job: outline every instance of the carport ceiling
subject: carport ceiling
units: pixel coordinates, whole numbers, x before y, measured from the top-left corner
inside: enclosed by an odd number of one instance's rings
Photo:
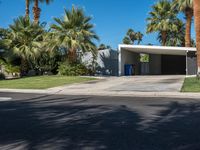
[[[119,45],[119,49],[120,51],[122,50],[126,50],[137,53],[155,54],[170,55],[186,55],[188,51],[191,51],[196,52],[196,48],[180,47],[176,47],[160,46],[152,46],[136,45]]]

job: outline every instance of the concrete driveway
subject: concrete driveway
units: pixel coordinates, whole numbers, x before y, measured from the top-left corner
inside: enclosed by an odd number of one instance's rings
[[[135,76],[131,77],[106,77],[99,80],[80,84],[69,85],[55,88],[49,90],[59,91],[61,95],[62,94],[77,94],[77,93],[90,95],[91,94],[105,93],[109,95],[111,93],[130,93],[143,92],[141,93],[148,92],[160,93],[165,92],[172,93],[172,92],[176,93],[180,91],[183,83],[184,79],[185,76]]]
[[[108,89],[111,91],[127,91],[146,92],[178,92],[180,91],[184,80],[184,76],[136,76],[132,77],[122,77],[118,79],[120,83],[120,85],[116,86],[112,86],[112,87]],[[116,81],[117,83],[117,80]],[[121,81],[123,82],[120,82]]]

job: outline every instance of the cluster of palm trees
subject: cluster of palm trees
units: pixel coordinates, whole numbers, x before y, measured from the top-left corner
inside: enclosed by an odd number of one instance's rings
[[[148,23],[147,26],[147,33],[158,32],[159,34],[158,39],[159,39],[163,46],[179,46],[192,47],[194,42],[191,38],[191,27],[193,16],[193,0],[171,0],[173,1],[167,0],[160,0],[159,2],[152,6],[152,10],[149,14],[149,18],[147,18]],[[177,17],[180,12],[184,13],[186,19],[186,23],[183,23],[183,21]]]
[[[123,40],[123,44],[129,44],[133,45],[135,42],[136,40],[137,42],[138,46],[141,42],[143,38],[143,34],[140,32],[136,32],[132,29],[128,29],[127,33],[126,34],[126,35]]]
[[[159,2],[152,6],[152,11],[148,14],[151,16],[146,20],[148,21],[147,28],[147,33],[156,32],[160,33],[159,34],[158,39],[159,39],[163,46],[169,45],[170,46],[181,46],[190,47],[195,46],[194,41],[191,37],[191,27],[194,16],[195,21],[196,37],[197,57],[198,73],[200,77],[200,1],[198,0],[160,0]],[[186,22],[185,23],[177,17],[180,12],[184,14]]]
[[[90,50],[94,55],[97,51],[94,41],[99,39],[97,35],[94,31],[94,25],[90,23],[91,19],[92,18],[85,15],[82,9],[73,7],[72,10],[65,10],[63,18],[56,18],[54,19],[56,23],[51,25],[49,29],[46,28],[44,23],[39,23],[41,10],[39,7],[40,2],[48,4],[54,0],[25,0],[26,6],[25,17],[20,17],[14,20],[14,23],[7,29],[0,29],[0,47],[7,51],[9,57],[12,54],[20,58],[21,62],[21,70],[26,72],[28,67],[40,66],[35,64],[39,64],[41,58],[58,52],[65,55],[69,61],[73,63],[77,60],[77,53],[83,53]],[[191,38],[191,25],[194,17],[195,19],[197,52],[198,62],[198,72],[200,72],[200,0],[160,0],[159,2],[152,6],[152,10],[149,14],[147,28],[147,33],[158,32],[158,38],[163,46],[182,46],[189,47],[194,46],[194,42]],[[143,35],[141,32],[135,32],[130,28],[122,42],[126,44],[134,44],[136,40],[138,45],[142,41]],[[30,4],[33,3],[33,15],[34,17],[33,22],[30,18]],[[183,13],[185,17],[185,22],[178,18],[178,13]],[[0,52],[0,57],[2,57],[2,52]],[[52,58],[50,55],[48,61]]]
[[[99,39],[97,35],[94,31],[94,24],[90,23],[92,18],[85,15],[83,9],[73,7],[72,10],[64,10],[64,16],[61,18],[54,18],[55,23],[51,25],[49,29],[45,26],[45,23],[39,23],[40,9],[38,6],[38,2],[45,2],[49,4],[50,0],[40,0],[28,1],[26,0],[26,16],[24,17],[21,16],[14,20],[14,24],[10,25],[8,29],[1,29],[0,46],[3,47],[8,58],[12,55],[13,56],[17,57],[21,60],[20,65],[21,70],[21,74],[27,74],[28,70],[32,70],[41,69],[42,66],[46,66],[48,68],[47,64],[53,65],[49,62],[53,59],[52,55],[57,55],[62,56],[61,60],[65,61],[67,60],[71,63],[76,63],[78,60],[77,54],[82,54],[88,51],[92,52],[95,55],[97,51],[97,48],[94,42]],[[34,20],[32,21],[29,16],[29,6],[30,2],[35,2],[33,10],[34,14]],[[40,60],[44,59],[46,62]],[[55,64],[57,62],[54,60]],[[43,63],[43,65],[40,64]]]

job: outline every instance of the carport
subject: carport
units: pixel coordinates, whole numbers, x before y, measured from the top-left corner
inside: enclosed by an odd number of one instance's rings
[[[192,75],[196,74],[197,70],[196,55],[196,48],[180,47],[155,46],[135,45],[127,45],[121,44],[123,45],[119,45],[119,76],[123,76],[125,73],[125,66],[126,64],[130,64],[134,66],[134,75],[143,75],[141,70],[144,68],[140,60],[140,54],[148,54],[149,56],[149,61],[146,65],[146,67],[148,71],[147,75]]]

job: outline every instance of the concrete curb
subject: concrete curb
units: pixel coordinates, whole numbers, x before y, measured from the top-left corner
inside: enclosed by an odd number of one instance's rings
[[[0,89],[0,92],[11,93],[29,93],[42,94],[46,94],[63,95],[84,95],[101,96],[109,96],[126,97],[161,97],[178,98],[189,98],[200,99],[200,93],[190,93],[172,92],[94,92],[90,91],[86,92],[67,92],[60,89],[54,90],[50,89],[44,90],[39,90],[21,89]]]

